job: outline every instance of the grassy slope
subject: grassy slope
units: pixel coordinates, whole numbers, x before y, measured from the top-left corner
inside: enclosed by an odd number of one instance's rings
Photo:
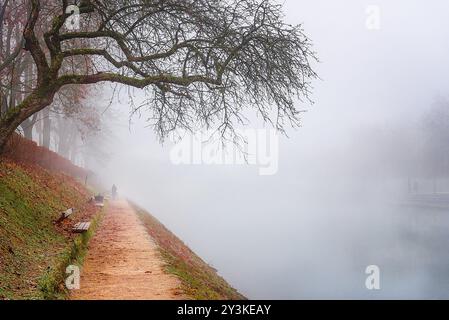
[[[52,173],[40,167],[18,164],[0,157],[0,299],[45,299],[66,298],[66,293],[63,284],[65,267],[72,262],[81,266],[86,250],[87,244],[100,218],[95,207],[85,202],[90,194],[82,185],[66,175]],[[143,210],[136,207],[140,218],[151,235],[159,245],[161,254],[167,264],[167,271],[176,275],[181,279],[184,291],[194,299],[245,299],[209,266],[196,255],[156,219]],[[81,235],[75,235],[70,232],[71,226],[79,220],[93,220],[90,231]],[[76,207],[78,211],[58,226],[54,223],[62,211],[70,207]]]
[[[225,299],[241,300],[246,298],[233,288],[221,277],[217,274],[216,270],[209,266],[155,218],[144,210],[135,205],[134,206],[141,220],[149,233],[158,245],[161,255],[166,263],[166,270],[180,278],[182,283],[183,289],[186,294],[194,299],[208,300]]]
[[[70,233],[70,227],[76,220],[93,218],[96,212],[96,208],[85,201],[89,196],[87,190],[73,179],[62,174],[51,173],[37,166],[19,165],[0,157],[0,299],[27,299],[64,298],[64,293],[62,283],[65,267],[69,262],[81,258],[90,235],[76,236]],[[54,221],[59,217],[61,211],[65,210],[70,207],[80,209],[60,225],[55,225]]]

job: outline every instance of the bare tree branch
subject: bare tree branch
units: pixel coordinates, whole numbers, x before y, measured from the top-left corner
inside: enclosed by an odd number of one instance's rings
[[[23,30],[25,49],[33,56],[36,72],[36,83],[31,93],[12,111],[0,119],[0,146],[18,121],[23,120],[51,103],[58,90],[67,85],[83,85],[104,82],[112,82],[146,90],[146,103],[135,108],[145,107],[150,112],[149,121],[161,139],[174,130],[181,129],[194,130],[205,127],[218,129],[223,137],[234,131],[234,125],[246,123],[242,110],[251,109],[282,132],[285,125],[298,125],[300,112],[295,108],[296,99],[307,99],[311,89],[310,83],[316,76],[309,61],[316,60],[310,41],[299,26],[290,26],[283,21],[282,7],[269,0],[126,0],[112,1],[100,0],[80,1],[81,29],[75,31],[66,29],[65,24],[72,14],[66,12],[68,1],[56,1],[22,0],[29,4],[29,12]],[[5,59],[0,61],[0,67],[7,63]],[[39,40],[38,34],[42,36],[44,42]]]

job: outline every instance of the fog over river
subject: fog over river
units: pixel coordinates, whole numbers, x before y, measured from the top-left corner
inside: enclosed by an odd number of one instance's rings
[[[269,154],[277,159],[277,171],[270,175],[260,175],[259,166],[252,164],[173,164],[173,142],[167,141],[161,145],[150,128],[145,127],[145,113],[133,117],[129,127],[126,94],[111,107],[120,111],[109,163],[94,170],[109,184],[115,183],[120,194],[129,197],[154,215],[243,294],[253,299],[344,298],[449,298],[449,209],[445,209],[446,175],[432,170],[439,157],[428,151],[433,142],[425,125],[428,114],[449,95],[449,5],[448,1],[378,0],[374,11],[379,13],[379,28],[370,29],[367,21],[372,13],[371,1],[288,0],[284,2],[287,21],[294,24],[302,23],[305,33],[311,38],[320,61],[315,68],[321,79],[313,83],[313,104],[298,101],[298,109],[304,109],[301,128],[287,130],[288,137],[281,135],[270,143]],[[365,269],[371,265],[379,266],[381,290],[367,290]],[[249,114],[252,123],[245,128],[262,129],[260,121]],[[134,90],[135,99],[139,100],[141,92]]]

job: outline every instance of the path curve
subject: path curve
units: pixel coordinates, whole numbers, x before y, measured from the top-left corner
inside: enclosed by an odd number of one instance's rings
[[[81,300],[90,299],[186,299],[180,289],[180,280],[174,276],[166,273],[163,269],[164,263],[159,254],[157,246],[145,229],[134,210],[126,200],[116,200],[109,203],[105,214],[94,236],[89,243],[89,250],[85,259],[83,269],[81,273],[80,289],[71,291],[71,299]]]

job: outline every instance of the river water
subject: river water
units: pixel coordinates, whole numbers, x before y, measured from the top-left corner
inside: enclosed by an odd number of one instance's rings
[[[207,182],[197,178],[196,185],[190,188],[180,181],[168,190],[163,185],[150,191],[151,196],[137,196],[137,200],[164,223],[206,261],[216,268],[223,277],[242,293],[253,299],[359,298],[363,299],[398,298],[447,298],[449,294],[449,257],[447,250],[449,243],[449,210],[413,207],[401,204],[400,197],[382,197],[380,193],[348,192],[348,188],[339,193],[334,186],[326,190],[324,186],[318,185],[307,191],[302,185],[293,183],[285,193],[274,192],[267,182],[261,185],[242,182],[234,188],[217,182],[208,186]],[[365,283],[367,278],[366,267],[375,264],[379,269],[379,290],[367,290]],[[174,200],[169,204],[165,199],[171,196]]]

